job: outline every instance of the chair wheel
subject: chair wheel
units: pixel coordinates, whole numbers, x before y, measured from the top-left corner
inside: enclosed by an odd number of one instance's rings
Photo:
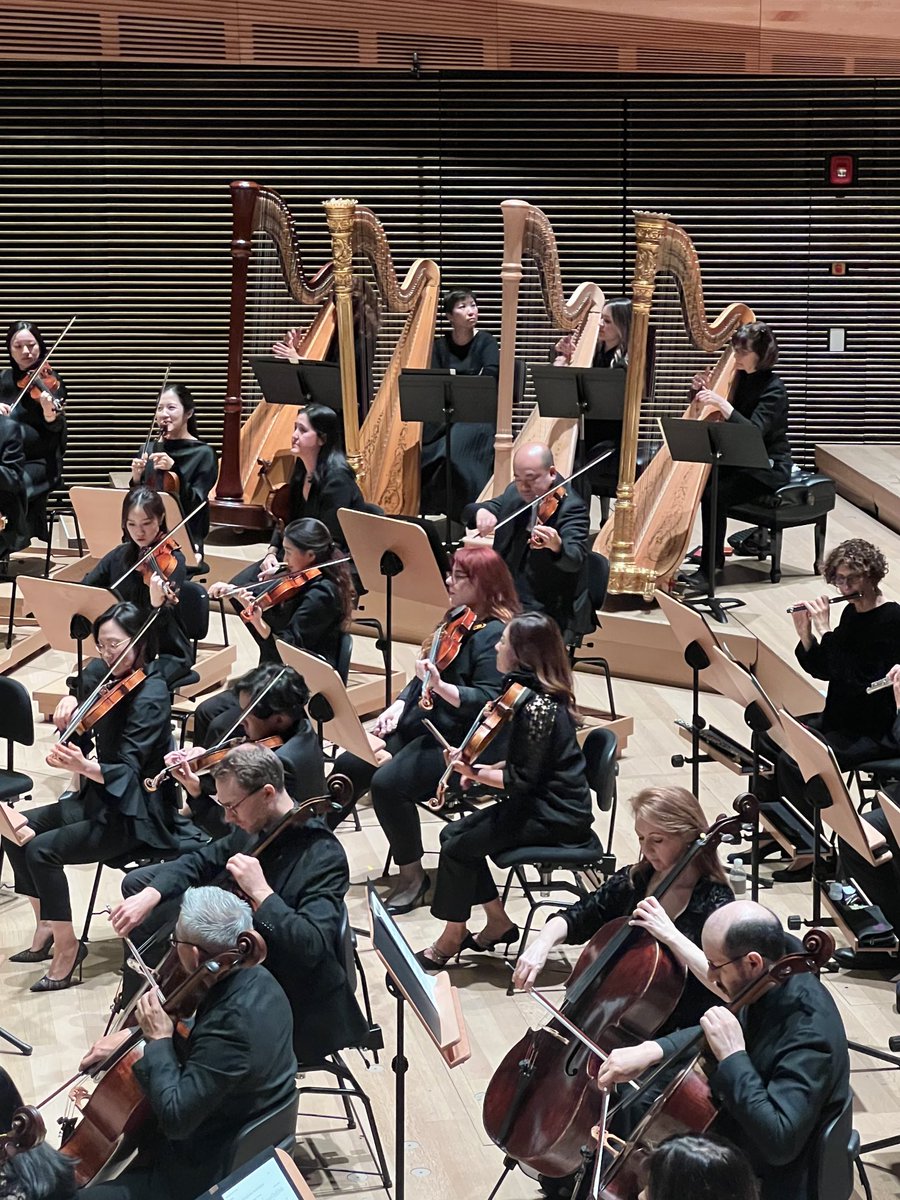
[[[800,930],[802,925],[801,917],[797,914],[788,916],[787,923],[789,930]]]

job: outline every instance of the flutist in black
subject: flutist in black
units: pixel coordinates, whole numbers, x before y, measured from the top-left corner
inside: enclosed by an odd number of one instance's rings
[[[336,838],[317,817],[287,829],[256,858],[252,852],[295,806],[284,788],[283,766],[270,750],[254,746],[236,747],[214,771],[218,800],[233,831],[229,836],[156,869],[149,884],[137,890],[130,874],[122,886],[126,897],[110,916],[115,932],[139,944],[163,926],[171,926],[185,889],[225,879],[223,885],[241,889],[253,909],[253,925],[264,937],[268,951],[265,965],[286,991],[294,1014],[294,1048],[300,1062],[313,1063],[335,1050],[362,1044],[367,1028],[345,973],[340,936],[350,875],[346,855]],[[152,959],[167,947],[164,938]],[[135,980],[125,982],[133,990]]]

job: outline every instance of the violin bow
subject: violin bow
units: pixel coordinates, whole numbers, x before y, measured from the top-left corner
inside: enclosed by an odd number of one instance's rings
[[[288,668],[283,666],[280,671],[253,697],[239,714],[235,721],[213,747],[203,751],[202,755],[194,755],[196,759],[221,748],[228,740],[244,719],[285,674]],[[168,765],[159,775],[143,781],[148,790],[156,790],[163,777],[182,766],[189,765],[194,759],[189,757],[182,762]],[[152,782],[153,788],[148,787]]]
[[[65,328],[39,363],[34,369],[30,377],[10,407],[10,413],[14,410],[34,383],[43,368],[62,341],[75,321],[77,316],[73,315]]]
[[[513,513],[505,518],[494,526],[493,533],[514,520],[523,513],[535,506],[558,489],[565,486],[573,480],[611,456],[615,452],[615,447],[603,452],[568,476],[555,484],[541,495],[521,507]]]
[[[118,666],[133,647],[144,635],[157,618],[162,609],[155,610],[137,633],[130,638],[105,675],[92,692],[75,710],[65,730],[61,732],[56,744],[64,744],[98,697]]]
[[[260,580],[254,583],[231,588],[215,598],[222,601],[242,591],[253,591],[258,588],[270,586],[277,583],[297,578],[306,572],[313,569],[322,570],[334,566],[352,562],[352,555],[314,565],[301,570],[284,574],[276,574],[265,580]]]
[[[155,407],[149,431],[144,443],[144,456],[149,458],[149,448],[153,440],[153,432],[154,428],[158,423],[156,411]],[[159,398],[166,389],[168,379],[171,368],[171,363],[169,363],[166,368],[162,385],[158,393],[157,406],[159,402]]]
[[[113,592],[124,580],[145,562],[152,557],[158,547],[155,545],[150,548],[109,587]],[[192,512],[185,517],[171,530],[166,532],[165,539],[170,538],[184,526],[206,506],[209,500],[203,499]]]

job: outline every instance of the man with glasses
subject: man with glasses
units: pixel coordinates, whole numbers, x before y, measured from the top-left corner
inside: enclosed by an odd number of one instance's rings
[[[590,613],[582,610],[589,608],[586,570],[590,525],[588,508],[571,486],[566,486],[551,515],[541,518],[538,499],[561,483],[562,478],[555,469],[551,448],[541,443],[532,443],[521,448],[513,458],[514,480],[500,496],[478,507],[474,515],[478,535],[489,536],[497,529],[492,547],[508,565],[524,610],[544,612],[556,620],[564,634],[570,629],[586,633],[597,626]]]
[[[796,939],[786,936],[773,912],[751,901],[735,901],[716,910],[707,920],[701,937],[708,966],[709,987],[722,996],[723,1006],[710,1007],[696,1027],[632,1047],[613,1050],[598,1073],[598,1083],[605,1087],[635,1079],[654,1065],[683,1052],[678,1068],[690,1063],[690,1047],[702,1032],[716,1064],[709,1081],[719,1113],[712,1128],[744,1149],[761,1181],[761,1200],[812,1198],[813,1169],[819,1131],[844,1109],[849,1097],[849,1060],[845,1030],[832,996],[815,975],[799,973],[766,991],[755,1002],[733,1013],[723,1005],[732,1003],[782,956],[800,948]]]
[[[269,949],[265,964],[287,993],[294,1015],[294,1047],[300,1062],[313,1062],[338,1049],[363,1044],[368,1029],[345,972],[340,934],[345,914],[344,898],[349,886],[349,868],[343,848],[321,819],[313,818],[286,828],[257,856],[254,851],[296,807],[285,789],[283,765],[271,750],[253,745],[235,747],[213,771],[217,800],[233,832],[196,852],[159,866],[130,873],[123,882],[124,900],[114,908],[110,918],[115,932],[140,947],[148,938],[170,928],[181,897],[187,888],[221,881],[222,886],[240,889],[253,909],[253,926],[264,938]],[[156,966],[166,949],[164,937],[158,936],[144,958]],[[141,980],[127,965],[123,999],[133,995]]]
[[[137,1018],[146,1043],[143,1056],[133,1069],[138,1082],[150,1101],[158,1132],[142,1138],[140,1154],[116,1180],[91,1187],[90,1194],[108,1200],[193,1200],[228,1173],[235,1137],[246,1124],[287,1104],[295,1088],[296,1061],[291,1039],[291,1010],[286,998],[270,974],[260,967],[235,968],[206,990],[202,989],[188,1037],[179,1034],[155,991],[148,992],[137,1005]],[[254,925],[250,904],[216,886],[188,889],[182,900],[173,939],[180,962],[187,976],[221,952],[235,948],[239,938]],[[130,1031],[123,1031],[96,1042],[81,1063],[82,1070],[102,1061]]]

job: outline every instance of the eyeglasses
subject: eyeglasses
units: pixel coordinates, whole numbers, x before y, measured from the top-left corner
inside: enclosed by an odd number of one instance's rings
[[[840,573],[834,575],[834,584],[839,585],[845,584],[850,585],[856,583],[863,578],[863,574],[859,572],[855,572],[846,574]]]
[[[113,643],[96,642],[98,651],[102,654],[116,654],[127,645],[128,639],[124,639]]]
[[[227,813],[233,813],[247,800],[263,789],[259,788],[245,795],[237,801],[229,804],[222,801],[216,796],[214,801]]]
[[[708,959],[706,959],[708,970],[712,972],[720,971],[726,966],[738,961],[747,956],[747,952],[721,963],[717,964]]]
[[[174,933],[169,936],[169,943],[171,947],[176,948],[180,945],[191,946],[200,950],[204,949],[195,943],[182,939],[177,938]]]

